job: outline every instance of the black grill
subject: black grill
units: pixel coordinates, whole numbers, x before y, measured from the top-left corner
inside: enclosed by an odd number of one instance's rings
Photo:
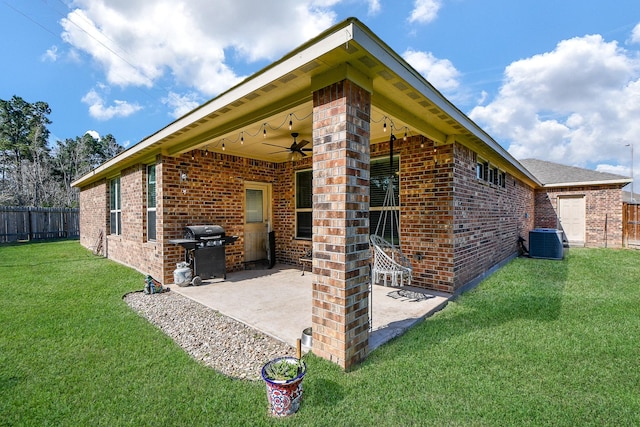
[[[185,227],[185,238],[169,240],[169,243],[181,245],[185,250],[185,260],[193,270],[194,276],[198,276],[204,280],[214,277],[221,277],[226,279],[226,256],[225,249],[226,245],[233,243],[239,238],[236,236],[226,236],[224,228],[218,225],[195,225]]]

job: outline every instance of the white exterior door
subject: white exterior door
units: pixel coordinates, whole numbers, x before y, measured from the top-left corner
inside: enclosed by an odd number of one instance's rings
[[[270,216],[271,184],[265,183],[245,182],[245,207],[244,211],[245,215],[244,235],[245,249],[245,262],[264,260],[268,259],[268,233],[270,226]]]
[[[584,246],[585,240],[585,200],[584,196],[570,197],[558,197],[558,216],[560,227],[564,232],[566,238],[570,245],[579,246]]]

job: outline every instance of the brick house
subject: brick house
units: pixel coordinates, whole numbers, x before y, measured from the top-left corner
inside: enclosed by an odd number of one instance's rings
[[[274,230],[276,261],[294,264],[308,251],[313,249],[313,352],[347,368],[366,357],[368,346],[369,235],[387,207],[381,197],[390,178],[395,180],[400,242],[403,252],[412,260],[413,285],[456,294],[517,254],[517,240],[536,225],[536,200],[543,183],[444,97],[399,56],[356,19],[347,19],[244,81],[138,143],[73,183],[80,189],[80,242],[87,247],[101,246],[103,255],[171,284],[176,263],[183,259],[183,250],[168,240],[182,237],[185,225],[217,224],[240,239],[225,250],[228,271],[243,269],[246,263],[265,257],[264,242],[267,230]]]
[[[569,246],[608,247],[622,247],[622,211],[623,193],[620,189],[632,181],[628,177],[533,159],[525,159],[520,162],[541,181],[542,185],[535,190],[535,223],[537,227],[562,229]]]

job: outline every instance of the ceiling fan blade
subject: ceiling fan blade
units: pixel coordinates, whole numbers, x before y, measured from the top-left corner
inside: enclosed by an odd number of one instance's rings
[[[286,147],[279,145],[263,142],[264,145],[267,145],[277,147],[283,149],[283,150],[287,150],[287,147]]]
[[[306,140],[301,140],[303,141],[299,141],[301,142],[297,144],[297,148],[300,149],[306,145],[309,144],[310,141]]]

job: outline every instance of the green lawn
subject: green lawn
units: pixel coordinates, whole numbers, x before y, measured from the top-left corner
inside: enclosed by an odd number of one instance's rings
[[[309,355],[303,405],[298,415],[282,420],[269,417],[264,384],[230,379],[196,362],[156,328],[134,313],[122,300],[123,293],[143,288],[142,274],[91,254],[74,241],[61,242],[0,246],[0,425],[57,426],[137,426],[264,425],[397,426],[413,425],[514,426],[640,425],[640,251],[601,249],[571,249],[565,261],[517,259],[440,312],[401,337],[375,351],[355,370],[346,374],[331,363]]]

